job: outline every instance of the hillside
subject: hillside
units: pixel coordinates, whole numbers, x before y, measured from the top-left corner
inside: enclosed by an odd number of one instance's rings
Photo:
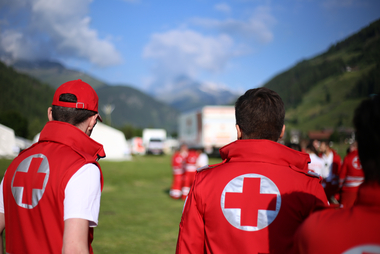
[[[102,109],[105,105],[113,105],[114,109],[111,115],[111,121],[113,126],[118,126],[120,127],[127,124],[135,127],[144,128],[148,127],[163,128],[171,132],[177,131],[177,122],[178,112],[166,104],[158,101],[136,89],[122,85],[117,86],[105,86],[96,90],[99,96],[99,103],[101,112],[104,116],[103,118],[107,120],[107,116]]]
[[[152,95],[159,100],[168,104],[174,108],[181,112],[187,111],[207,105],[224,105],[229,104],[237,98],[238,94],[225,87],[221,87],[214,84],[209,84],[196,81],[186,76],[183,75],[176,78],[171,85],[163,85],[151,90]]]
[[[106,85],[105,83],[94,78],[90,76],[85,73],[79,71],[68,69],[60,63],[52,61],[46,60],[27,61],[25,60],[16,60],[12,65],[16,70],[22,73],[27,74],[34,77],[42,82],[50,85],[54,88],[56,88],[60,85],[68,81],[73,80],[80,79],[90,84],[95,89],[99,88]]]
[[[4,63],[0,62],[0,123],[5,125],[14,129],[17,136],[19,136],[31,139],[39,132],[40,132],[47,120],[47,109],[51,104],[54,92],[54,89],[47,85],[42,83],[36,79],[24,74],[20,74],[10,67],[7,67]]]
[[[353,111],[361,100],[371,94],[380,92],[380,21],[379,19],[357,33],[338,43],[330,47],[326,52],[311,59],[301,61],[292,68],[276,76],[263,86],[277,91],[283,99],[286,107],[286,122],[288,129],[298,129],[305,132],[311,130],[342,127],[345,128],[352,126]]]

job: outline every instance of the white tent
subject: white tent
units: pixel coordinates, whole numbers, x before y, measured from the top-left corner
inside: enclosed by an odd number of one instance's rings
[[[20,150],[16,145],[16,139],[15,135],[14,130],[8,127],[1,124],[0,125],[0,157],[13,158],[17,156]]]
[[[105,159],[116,160],[131,160],[131,150],[129,145],[123,133],[123,132],[102,123],[98,122],[93,131],[91,136],[94,140],[103,145],[106,155]]]

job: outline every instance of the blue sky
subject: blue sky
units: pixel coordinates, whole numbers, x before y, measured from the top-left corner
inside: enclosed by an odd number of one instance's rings
[[[143,90],[148,90],[153,87],[170,85],[173,80],[180,75],[185,75],[195,80],[220,87],[226,87],[239,92],[262,85],[275,75],[291,67],[299,61],[312,57],[326,50],[331,45],[343,39],[380,18],[380,1],[376,0],[239,0],[231,1],[195,0],[92,0],[14,0],[0,3],[0,54],[3,60],[18,58],[32,59],[39,58],[55,59],[61,61],[66,67],[81,70],[110,84],[127,84]]]

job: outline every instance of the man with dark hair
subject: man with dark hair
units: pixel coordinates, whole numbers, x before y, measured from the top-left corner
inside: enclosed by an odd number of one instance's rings
[[[1,183],[0,194],[0,227],[1,235],[6,227],[6,253],[92,253],[91,243],[93,238],[93,227],[97,226],[99,212],[101,191],[103,184],[103,179],[100,167],[97,161],[105,155],[102,145],[89,138],[98,119],[102,120],[98,112],[98,96],[90,85],[80,80],[74,80],[63,84],[55,91],[52,106],[48,108],[48,122],[41,132],[38,143],[20,153],[9,166]],[[0,237],[1,244],[2,248],[2,237]]]
[[[364,100],[356,109],[353,122],[356,130],[356,139],[358,143],[358,149],[359,157],[364,173],[364,183],[360,184],[358,195],[355,203],[351,208],[335,209],[327,209],[315,213],[308,218],[301,226],[297,232],[295,239],[296,243],[296,253],[309,254],[325,253],[336,254],[349,254],[380,253],[380,151],[380,99],[377,95],[375,98]]]
[[[193,253],[287,253],[291,250],[293,242],[293,234],[304,219],[318,206],[327,205],[327,200],[323,189],[320,183],[321,179],[315,174],[309,173],[307,164],[310,160],[308,154],[296,151],[276,142],[282,137],[285,131],[284,120],[285,111],[283,102],[278,94],[268,88],[258,88],[249,90],[237,100],[235,107],[237,136],[238,140],[227,145],[220,149],[220,153],[223,160],[220,164],[211,166],[198,172],[185,204],[181,221],[176,252],[180,254]]]

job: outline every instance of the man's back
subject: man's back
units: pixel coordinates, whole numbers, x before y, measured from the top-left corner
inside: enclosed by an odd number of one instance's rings
[[[336,210],[330,208],[311,215],[299,229],[296,236],[296,253],[314,254],[325,253],[337,254],[376,253],[380,253],[380,232],[379,234],[380,222],[379,218],[380,210],[380,184],[364,184],[360,187],[358,198],[354,206],[350,208]]]
[[[272,141],[264,140],[239,140],[221,148],[221,155],[226,162],[216,167],[208,169],[198,173],[192,190],[185,205],[180,228],[180,232],[177,245],[177,253],[286,253],[292,248],[293,234],[304,219],[318,206],[327,205],[326,197],[318,177],[307,174],[307,163],[310,157],[306,154],[298,152]]]

